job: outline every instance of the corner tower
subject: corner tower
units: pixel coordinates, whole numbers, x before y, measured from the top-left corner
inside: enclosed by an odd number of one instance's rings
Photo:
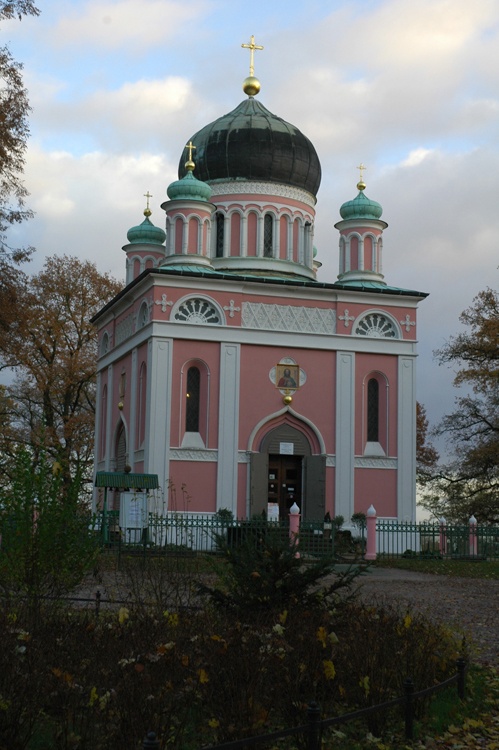
[[[349,284],[356,285],[367,282],[377,286],[386,286],[382,272],[382,232],[388,225],[385,221],[381,220],[382,208],[379,203],[368,198],[365,194],[366,185],[361,174],[365,168],[362,163],[359,167],[361,171],[360,179],[357,184],[358,194],[354,199],[346,202],[340,208],[341,221],[335,224],[335,228],[340,231],[339,250],[339,268],[338,281],[342,284]]]

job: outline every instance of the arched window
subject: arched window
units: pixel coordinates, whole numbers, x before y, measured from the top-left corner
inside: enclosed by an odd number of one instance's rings
[[[201,382],[200,371],[198,367],[193,366],[188,369],[187,378],[186,403],[186,417],[185,432],[199,432],[200,395],[200,384]]]
[[[116,441],[116,451],[115,455],[116,467],[115,467],[117,472],[123,472],[126,464],[126,454],[127,450],[126,441],[126,435],[124,426],[121,422],[117,436]]]
[[[101,342],[101,355],[102,355],[106,354],[109,350],[110,348],[110,344],[109,335],[107,331],[105,331],[102,337]]]
[[[273,245],[274,223],[273,216],[270,214],[266,214],[264,218],[264,234],[263,245],[264,257],[269,258],[273,258]]]
[[[137,328],[139,329],[145,327],[149,322],[150,315],[149,314],[149,308],[148,303],[144,301],[141,305],[138,316]]]
[[[216,215],[216,257],[220,258],[224,256],[224,230],[225,220],[224,216],[221,212],[217,212]]]
[[[372,378],[368,380],[367,399],[367,442],[379,442],[379,384],[377,379]]]

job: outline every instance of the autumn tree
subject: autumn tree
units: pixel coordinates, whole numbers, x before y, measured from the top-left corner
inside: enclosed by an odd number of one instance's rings
[[[31,254],[32,248],[11,248],[7,241],[7,230],[10,225],[19,223],[32,216],[32,212],[25,206],[27,191],[22,179],[25,163],[25,155],[29,133],[28,118],[30,110],[27,93],[22,77],[22,64],[14,59],[7,44],[0,47],[0,351],[3,343],[3,335],[17,315],[18,283],[21,276],[19,264],[27,260]],[[38,15],[39,11],[30,0],[13,0],[0,3],[0,21],[16,18],[20,19],[26,15]]]
[[[416,405],[416,460],[417,480],[420,484],[424,484],[431,476],[436,467],[439,458],[439,454],[429,440],[429,424],[426,413],[426,409],[421,403],[417,402]]]
[[[473,513],[480,521],[499,522],[499,297],[497,291],[486,289],[478,294],[472,305],[461,314],[460,319],[466,330],[450,338],[446,345],[435,354],[440,364],[452,366],[455,370],[454,385],[463,390],[463,395],[456,397],[454,412],[445,416],[435,432],[446,437],[454,455],[454,459],[437,472],[432,486],[422,504],[433,512],[454,520],[466,521]]]
[[[4,394],[11,406],[7,443],[3,440],[2,453],[14,455],[20,446],[29,446],[35,461],[42,451],[60,465],[63,477],[68,481],[77,474],[84,476],[90,466],[93,448],[97,346],[96,330],[90,322],[91,317],[121,289],[120,283],[107,274],[100,274],[91,262],[67,256],[54,256],[47,259],[41,272],[26,279],[22,290],[23,314],[10,329],[4,356],[7,365],[15,370],[15,378]]]

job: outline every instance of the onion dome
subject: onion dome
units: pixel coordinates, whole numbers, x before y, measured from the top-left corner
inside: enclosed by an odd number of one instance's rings
[[[146,208],[143,213],[145,217],[144,221],[139,225],[128,230],[127,234],[127,238],[130,244],[151,244],[160,245],[164,243],[166,238],[166,234],[164,230],[159,227],[157,227],[150,221],[149,217],[152,213],[150,209]]]
[[[191,139],[186,147],[189,152],[188,160],[184,164],[185,173],[182,178],[170,184],[167,190],[168,197],[172,200],[189,200],[209,202],[212,191],[209,185],[202,181],[197,179],[193,174],[196,165],[193,160],[192,153],[196,148]]]
[[[340,209],[340,215],[344,220],[351,219],[380,219],[383,209],[379,203],[368,198],[364,193],[366,185],[362,180],[356,185],[360,192],[354,199],[344,203]]]
[[[196,148],[196,171],[199,179],[207,182],[231,180],[265,181],[284,184],[305,190],[315,197],[321,181],[321,167],[317,153],[312,143],[298,128],[272,113],[250,95],[232,111],[209,124],[192,136],[192,142]],[[181,158],[179,166],[179,178],[186,174],[186,169]]]

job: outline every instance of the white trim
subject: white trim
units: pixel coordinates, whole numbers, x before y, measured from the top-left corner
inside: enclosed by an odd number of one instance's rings
[[[228,181],[217,181],[209,183],[212,190],[212,200],[218,205],[217,197],[246,194],[249,195],[260,195],[280,197],[294,200],[301,202],[310,207],[314,208],[316,204],[316,198],[309,192],[286,184],[245,180],[235,181],[232,180]]]
[[[335,515],[342,515],[348,522],[354,511],[354,444],[355,422],[355,354],[345,351],[337,351],[336,356],[336,461],[335,490]]]
[[[217,508],[228,508],[237,516],[238,474],[237,465],[239,433],[240,365],[241,345],[222,342],[220,348],[220,372],[218,453],[217,476]]]
[[[415,522],[416,496],[416,390],[415,376],[416,364],[415,359],[401,356],[398,361],[398,412],[397,429],[398,433],[397,446],[399,469],[397,480],[397,514],[400,521]]]
[[[171,339],[150,337],[148,344],[147,374],[148,384],[147,388],[148,400],[146,407],[146,438],[144,448],[144,453],[146,458],[144,469],[146,473],[158,474],[160,486],[163,490],[166,502],[169,471],[169,454],[171,423],[171,399],[173,343]]]
[[[301,263],[290,260],[285,260],[260,256],[249,256],[235,256],[220,258],[211,258],[213,269],[221,271],[226,270],[234,273],[251,272],[256,270],[286,274],[294,274],[303,277],[307,280],[315,280],[315,276],[313,270]],[[258,233],[257,242],[260,235]]]

